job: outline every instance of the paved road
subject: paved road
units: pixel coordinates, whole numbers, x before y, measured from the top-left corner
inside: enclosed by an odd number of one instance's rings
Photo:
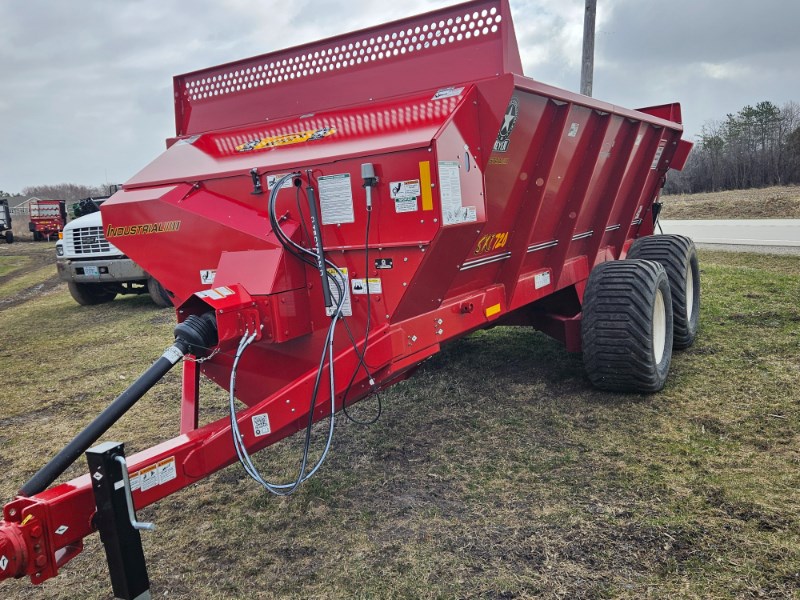
[[[800,219],[764,219],[762,220],[670,220],[661,222],[664,233],[672,233],[684,235],[692,238],[698,246],[724,250],[747,251],[751,252],[800,254]]]

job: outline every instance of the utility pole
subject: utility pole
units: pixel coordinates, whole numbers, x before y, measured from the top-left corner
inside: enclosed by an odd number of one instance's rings
[[[594,53],[595,27],[596,5],[597,0],[585,0],[585,11],[583,41],[582,66],[581,71],[581,94],[592,97]]]

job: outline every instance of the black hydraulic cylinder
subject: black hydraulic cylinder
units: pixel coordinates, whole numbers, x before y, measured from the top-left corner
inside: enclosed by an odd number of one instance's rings
[[[325,305],[328,309],[333,305],[324,256],[321,228],[319,220],[319,215],[316,204],[315,191],[311,185],[309,176],[309,184],[306,190],[309,207],[313,238],[316,247],[317,261],[317,265],[322,282],[322,291]]]
[[[179,338],[159,359],[121,394],[96,418],[28,481],[20,490],[20,495],[31,496],[44,491],[51,484],[76,460],[85,452],[184,356],[191,346],[183,340]]]

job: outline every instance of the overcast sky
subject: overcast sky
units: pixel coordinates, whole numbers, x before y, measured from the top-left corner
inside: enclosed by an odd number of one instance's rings
[[[67,182],[92,185],[125,181],[164,149],[164,138],[174,134],[171,76],[307,42],[454,4],[448,0],[406,0],[402,2],[346,0],[158,0],[47,2],[39,0],[1,0],[0,5],[0,190],[14,193],[29,185]],[[594,97],[630,108],[681,101],[687,137],[698,135],[704,123],[765,99],[777,104],[800,99],[800,0],[598,0]],[[575,91],[579,89],[584,0],[510,0],[525,72],[534,79]]]

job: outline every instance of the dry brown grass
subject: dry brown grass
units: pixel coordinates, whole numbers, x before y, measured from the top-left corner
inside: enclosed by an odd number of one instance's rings
[[[800,186],[776,186],[767,188],[684,195],[665,195],[661,197],[664,204],[662,214],[662,219],[735,219],[800,218]]]
[[[593,390],[584,376],[580,359],[538,333],[501,327],[451,344],[410,380],[384,393],[384,415],[375,426],[365,428],[341,422],[329,463],[294,496],[280,500],[265,494],[234,465],[140,513],[160,528],[144,536],[154,598],[690,598],[797,598],[800,587],[800,314],[800,259],[703,252],[703,326],[695,347],[674,356],[668,388],[655,396],[615,395]],[[0,313],[5,400],[0,405],[0,496],[8,500],[21,483],[139,373],[171,340],[172,317],[143,298],[125,298],[100,307],[78,307],[62,286]],[[0,595],[10,598],[108,598],[111,594],[101,545],[92,535],[84,552],[54,579],[34,589],[27,581],[4,582]],[[129,453],[176,434],[179,379],[174,373],[147,395],[105,438],[124,440]],[[265,473],[284,473],[296,462],[300,440],[292,439],[261,452],[256,460]],[[208,384],[204,389],[204,420],[223,417],[225,396]]]

